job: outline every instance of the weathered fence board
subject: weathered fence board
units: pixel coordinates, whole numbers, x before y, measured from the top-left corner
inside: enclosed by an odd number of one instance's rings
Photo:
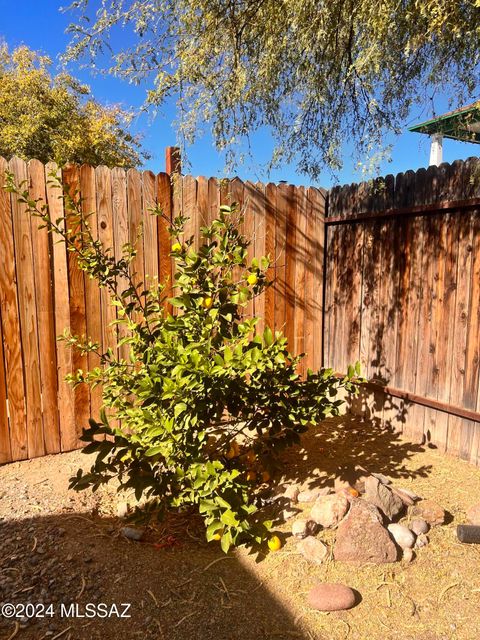
[[[37,311],[39,355],[42,403],[44,442],[46,453],[54,453],[58,451],[60,446],[60,436],[58,420],[58,403],[57,390],[55,332],[53,304],[53,295],[50,262],[51,248],[51,237],[46,228],[40,229],[36,220],[31,220],[32,249],[34,258],[36,305]],[[43,164],[36,160],[31,160],[28,166],[28,171],[30,180],[29,189],[30,198],[46,203],[45,169]]]
[[[377,181],[335,188],[330,193],[327,218],[325,341],[325,364],[341,372],[354,357],[354,351],[348,351],[349,337],[357,331],[358,324],[353,316],[358,286],[363,291],[359,319],[360,359],[365,377],[376,383],[374,392],[362,394],[361,402],[353,402],[354,410],[403,432],[405,438],[415,441],[429,441],[439,448],[477,464],[480,435],[479,397],[480,299],[480,227],[478,219],[478,201],[480,194],[480,165],[477,158],[386,177],[383,183]],[[364,233],[362,261],[359,265],[356,236]],[[354,265],[355,275],[351,281],[348,271],[348,265]],[[387,386],[391,393],[381,392]]]
[[[6,387],[7,392],[9,416],[9,424],[5,423],[2,427],[3,432],[9,432],[10,448],[10,456],[16,460],[28,458],[27,433],[27,418],[25,406],[24,375],[19,309],[18,302],[11,200],[11,195],[1,188],[0,193],[0,221],[2,232],[0,236],[0,254],[2,258],[2,264],[0,270],[0,302],[2,310],[1,316]],[[4,159],[0,157],[0,175],[4,176],[8,166]],[[2,450],[2,458],[6,460],[9,454],[8,449]]]
[[[40,360],[38,342],[38,326],[35,287],[35,273],[33,259],[31,220],[24,204],[20,203],[16,196],[11,199],[15,254],[17,291],[19,306],[20,329],[23,358],[25,389],[25,399],[27,418],[27,439],[29,456],[35,457],[45,454],[43,426],[40,372]],[[27,164],[14,158],[9,164],[10,169],[14,175],[17,184],[28,184]]]

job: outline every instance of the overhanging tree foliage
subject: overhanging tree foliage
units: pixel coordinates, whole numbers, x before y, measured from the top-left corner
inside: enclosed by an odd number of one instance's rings
[[[52,60],[22,45],[10,53],[4,44],[0,49],[0,155],[9,158],[15,155],[27,160],[35,157],[45,163],[53,159],[60,163],[71,162],[131,167],[140,164],[147,155],[140,152],[139,140],[128,132],[131,114],[117,106],[104,106],[94,100],[88,88],[66,72],[53,77],[48,73]]]
[[[342,144],[350,140],[360,156],[382,147],[386,132],[398,132],[413,104],[441,88],[459,103],[476,92],[478,77],[480,21],[480,0],[385,0],[377,3],[370,0],[137,0],[111,0],[98,3],[87,0],[76,0],[71,6],[80,12],[78,23],[69,27],[74,35],[66,59],[90,58],[90,63],[108,51],[111,72],[133,82],[152,81],[146,102],[156,105],[172,94],[178,98],[181,132],[189,142],[209,123],[218,149],[234,148],[237,141],[263,126],[270,126],[277,143],[272,162],[297,159],[299,169],[316,179],[322,166],[340,167]],[[108,38],[117,27],[131,31],[131,46],[115,50]]]

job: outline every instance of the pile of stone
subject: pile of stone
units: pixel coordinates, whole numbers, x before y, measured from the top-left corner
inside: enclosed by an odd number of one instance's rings
[[[322,537],[322,531],[329,529],[337,530],[331,552],[335,561],[386,563],[394,562],[400,559],[409,562],[413,560],[415,552],[429,543],[427,535],[430,528],[444,523],[446,515],[444,509],[432,501],[422,499],[408,489],[394,486],[389,478],[381,474],[365,475],[354,487],[337,482],[334,488],[310,489],[303,490],[300,486],[290,485],[283,495],[291,502],[284,511],[284,519],[295,518],[292,523],[292,534],[298,541],[298,549],[308,561],[320,564],[330,555],[330,551]]]

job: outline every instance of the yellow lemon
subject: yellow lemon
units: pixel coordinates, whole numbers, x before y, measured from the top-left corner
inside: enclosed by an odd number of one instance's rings
[[[181,251],[182,247],[180,243],[177,242],[172,245],[171,250],[174,253]]]
[[[269,482],[271,478],[271,476],[269,472],[268,471],[264,471],[262,474],[262,481],[265,483]]]
[[[275,552],[279,550],[283,546],[279,537],[275,535],[273,535],[268,541],[268,547],[270,551]]]
[[[211,308],[211,307],[213,303],[213,299],[210,297],[206,297],[203,301],[203,306],[208,309]]]
[[[240,451],[239,444],[235,441],[234,440],[231,444],[229,449],[227,453],[226,452],[226,457],[227,459],[231,459],[238,456]]]
[[[219,541],[220,541],[222,536],[221,535],[220,533],[216,533],[212,536],[212,540]]]
[[[258,279],[256,275],[254,274],[250,274],[247,279],[248,284],[252,286],[253,286],[257,283]]]
[[[252,482],[256,481],[257,475],[255,471],[248,471],[246,475],[246,477],[247,481]]]

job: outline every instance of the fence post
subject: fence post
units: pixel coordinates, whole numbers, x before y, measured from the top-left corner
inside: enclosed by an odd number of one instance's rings
[[[178,147],[170,146],[166,147],[165,154],[165,165],[166,167],[165,172],[169,175],[176,173],[181,174],[181,159],[180,150]]]

